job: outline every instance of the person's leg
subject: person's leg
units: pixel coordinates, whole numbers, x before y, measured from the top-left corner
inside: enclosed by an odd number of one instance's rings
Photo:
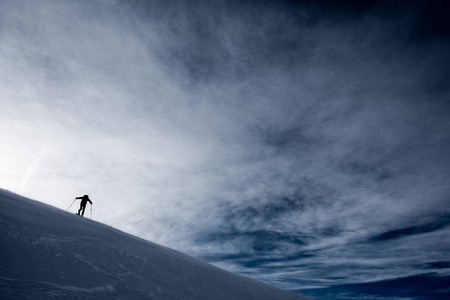
[[[83,206],[81,217],[82,216],[84,216],[84,212],[85,212],[86,205]]]
[[[80,215],[80,212],[83,208],[83,206],[80,202],[80,207],[77,214]]]

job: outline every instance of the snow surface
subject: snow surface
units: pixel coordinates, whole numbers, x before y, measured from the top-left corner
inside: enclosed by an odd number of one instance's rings
[[[184,254],[125,233],[111,227],[27,198],[0,189],[0,233],[2,240],[0,244],[0,299],[170,299],[281,299],[285,300],[306,298],[221,269]],[[87,207],[85,216],[89,214]]]

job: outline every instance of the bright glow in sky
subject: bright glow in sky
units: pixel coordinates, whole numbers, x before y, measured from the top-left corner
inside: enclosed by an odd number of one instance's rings
[[[0,187],[66,210],[76,196],[88,194],[94,203],[94,219],[147,239],[203,258],[227,268],[294,291],[308,286],[375,281],[422,273],[416,266],[446,261],[450,250],[440,242],[449,238],[450,123],[448,37],[438,31],[419,4],[402,11],[381,6],[294,4],[259,1],[242,4],[238,1],[209,3],[200,1],[0,1]],[[448,269],[438,267],[435,271],[447,274]],[[426,235],[417,244],[417,232]]]

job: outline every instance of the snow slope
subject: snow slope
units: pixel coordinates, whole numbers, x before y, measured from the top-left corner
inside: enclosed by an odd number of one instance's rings
[[[284,299],[307,299],[300,296],[221,269],[181,253],[127,234],[108,226],[20,196],[0,189],[0,299],[215,299]]]

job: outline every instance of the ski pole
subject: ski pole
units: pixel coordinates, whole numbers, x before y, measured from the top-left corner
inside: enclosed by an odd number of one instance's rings
[[[91,202],[90,213],[90,218],[92,221],[92,204]]]
[[[68,211],[71,207],[73,204],[77,199],[75,199],[72,203],[67,210]]]

